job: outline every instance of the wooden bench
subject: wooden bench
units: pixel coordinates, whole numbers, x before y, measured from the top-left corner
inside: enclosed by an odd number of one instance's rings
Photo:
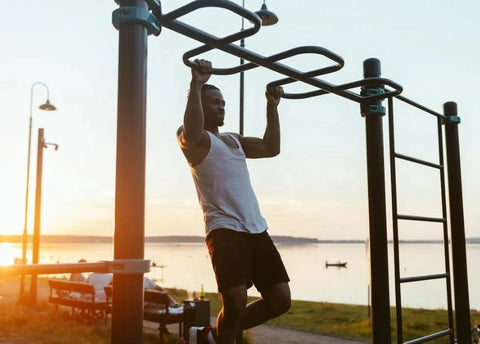
[[[58,305],[64,305],[62,306],[72,307],[72,314],[75,314],[75,309],[79,309],[82,313],[92,317],[98,314],[106,318],[107,304],[107,300],[96,300],[96,294],[94,286],[88,283],[68,281],[69,280],[54,280],[52,279],[48,281],[50,289],[49,302],[55,304],[58,310]]]
[[[172,313],[169,308],[169,298],[167,293],[165,292],[154,290],[146,290],[144,293],[144,303],[143,320],[159,323],[159,329],[160,343],[164,342],[163,336],[164,336],[165,325],[174,324],[179,323],[179,338],[183,338],[185,329],[184,326],[186,316],[184,311],[179,312]],[[111,307],[112,293],[112,286],[104,286],[105,292],[107,298],[107,302],[109,309]]]

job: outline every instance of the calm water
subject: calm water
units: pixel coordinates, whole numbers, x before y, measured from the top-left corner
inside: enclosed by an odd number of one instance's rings
[[[283,245],[278,247],[291,278],[292,298],[301,300],[322,301],[368,305],[368,286],[369,266],[365,244],[309,244],[307,245]],[[216,291],[216,285],[207,250],[203,244],[145,244],[145,258],[154,261],[157,265],[147,275],[166,287],[176,287],[189,290],[198,290],[203,282],[206,291]],[[401,269],[403,277],[429,274],[442,273],[444,261],[441,244],[406,244],[401,246]],[[89,262],[113,259],[113,245],[103,243],[90,243],[88,244],[42,244],[40,251],[40,263],[70,263],[84,257]],[[446,308],[444,281],[430,281],[419,283],[410,283],[402,285],[402,302],[405,307]],[[480,278],[476,270],[475,262],[480,261],[480,245],[468,245],[467,249],[471,308],[480,309],[480,296],[476,289]],[[1,256],[0,263],[6,265],[13,264],[14,257],[21,257],[21,244],[0,244]],[[334,262],[347,261],[347,268],[325,267],[325,261]],[[390,291],[392,295],[391,304],[394,304],[394,288],[391,284]],[[258,295],[252,287],[249,294]],[[392,266],[390,280],[393,281]],[[390,244],[390,257],[393,256]]]

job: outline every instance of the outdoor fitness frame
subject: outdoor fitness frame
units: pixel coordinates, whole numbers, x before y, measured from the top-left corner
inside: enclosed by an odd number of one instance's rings
[[[235,3],[225,0],[197,0],[164,15],[159,0],[121,0],[119,8],[112,12],[112,23],[119,31],[118,94],[115,207],[114,260],[97,263],[31,265],[0,267],[0,274],[39,274],[92,271],[113,273],[112,343],[119,344],[141,343],[143,324],[143,274],[149,271],[149,262],[144,258],[146,111],[147,40],[149,34],[159,35],[164,27],[199,41],[204,45],[184,53],[183,60],[188,67],[196,67],[190,58],[213,49],[218,49],[243,59],[249,62],[235,67],[220,69],[214,67],[211,74],[230,75],[262,66],[286,76],[266,86],[273,87],[301,81],[314,87],[315,91],[294,94],[286,92],[283,97],[289,99],[299,99],[332,93],[360,104],[361,115],[365,118],[368,194],[373,344],[391,343],[391,327],[389,293],[385,183],[384,167],[383,118],[386,111],[382,104],[383,100],[397,97],[426,111],[431,111],[400,96],[402,86],[381,76],[380,60],[374,59],[364,60],[364,79],[340,85],[333,85],[317,77],[340,70],[345,63],[340,56],[324,48],[312,46],[298,47],[267,57],[262,56],[233,43],[256,33],[261,27],[260,17]],[[446,102],[444,106],[444,115],[439,115],[445,127],[452,254],[456,328],[455,334],[458,344],[471,344],[468,286],[459,145],[457,105],[453,102]],[[253,27],[228,36],[219,38],[181,22],[177,18],[203,7],[218,7],[235,13],[250,21]],[[279,62],[283,59],[301,54],[317,54],[332,60],[332,65],[306,72],[301,72]],[[410,344],[426,342],[439,336],[435,334],[406,342]],[[453,334],[453,329],[445,332]],[[360,88],[360,92],[351,91]]]
[[[397,96],[402,92],[402,87],[393,81],[381,78],[380,60],[370,58],[364,62],[364,79],[341,85],[333,85],[317,77],[343,68],[344,63],[341,57],[323,48],[313,46],[299,47],[267,57],[262,56],[233,43],[256,33],[262,25],[257,15],[232,2],[224,0],[197,0],[166,14],[162,13],[160,0],[121,0],[119,9],[113,11],[112,20],[119,33],[119,62],[116,197],[115,234],[114,258],[143,259],[144,221],[146,78],[147,34],[159,35],[163,26],[204,44],[187,52],[183,56],[184,63],[190,67],[196,67],[191,58],[213,49],[218,49],[250,62],[231,68],[213,68],[212,74],[229,75],[261,66],[285,75],[285,78],[270,83],[267,88],[300,81],[313,86],[319,90],[297,94],[285,93],[284,98],[298,99],[332,93],[356,102],[360,104],[361,114],[365,117],[369,214],[373,343],[383,344],[391,342],[386,213],[383,134],[383,118],[385,111],[381,100]],[[454,275],[456,315],[456,334],[458,343],[467,344],[470,340],[470,316],[467,275],[458,135],[458,119],[455,102],[445,104],[445,123],[450,199],[450,214]],[[137,296],[127,305],[114,303],[112,318],[112,343],[128,343],[139,342],[142,326],[141,275],[123,275],[121,279],[114,276],[114,298],[124,300],[137,292]],[[235,13],[251,22],[252,27],[225,37],[216,37],[182,22],[178,18],[204,7],[219,7]],[[306,72],[301,72],[279,62],[285,58],[307,53],[322,55],[332,61],[332,65]],[[361,87],[360,94],[350,90]],[[430,339],[422,338],[415,342],[423,342]]]

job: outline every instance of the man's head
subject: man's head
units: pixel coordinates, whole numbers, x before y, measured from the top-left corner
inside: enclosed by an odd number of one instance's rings
[[[224,125],[225,106],[225,102],[222,94],[219,89],[215,86],[210,84],[204,84],[201,90],[201,94],[202,106],[204,114],[204,126],[207,130],[210,127],[218,127]]]

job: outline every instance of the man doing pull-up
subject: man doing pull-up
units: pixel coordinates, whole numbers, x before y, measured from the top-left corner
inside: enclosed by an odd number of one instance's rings
[[[219,89],[212,85],[206,84],[211,75],[211,62],[206,60],[196,60],[198,67],[191,69],[192,78],[190,84],[190,89],[182,126],[177,131],[178,142],[190,166],[200,205],[204,213],[206,240],[223,306],[217,318],[216,328],[200,328],[192,327],[189,332],[191,344],[202,343],[233,344],[240,331],[259,325],[286,312],[290,307],[290,299],[289,278],[280,256],[267,231],[267,224],[260,212],[257,200],[252,188],[246,163],[246,158],[264,158],[277,156],[280,151],[280,128],[277,108],[284,91],[280,86],[266,92],[267,108],[266,114],[267,122],[263,138],[247,137],[232,133],[220,133],[218,128],[224,124],[225,108],[225,101]],[[253,284],[261,294],[261,298],[247,304],[247,291]]]

